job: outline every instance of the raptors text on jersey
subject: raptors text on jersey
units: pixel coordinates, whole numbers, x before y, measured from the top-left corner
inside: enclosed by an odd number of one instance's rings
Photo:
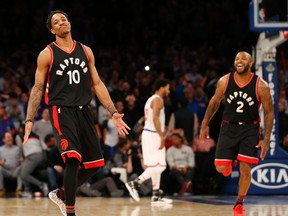
[[[67,106],[73,107],[87,105],[91,101],[92,95],[91,87],[90,72],[88,66],[88,58],[86,54],[85,47],[80,42],[74,41],[74,45],[71,51],[68,52],[62,49],[54,42],[47,46],[51,53],[51,63],[46,85],[45,100],[46,104],[50,105]]]

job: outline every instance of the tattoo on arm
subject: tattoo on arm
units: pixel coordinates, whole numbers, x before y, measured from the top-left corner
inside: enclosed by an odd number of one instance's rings
[[[29,99],[28,106],[27,115],[26,119],[34,120],[37,114],[37,112],[40,106],[40,102],[43,95],[44,87],[44,86],[45,85],[38,83],[34,85],[31,91],[31,93]]]
[[[204,118],[202,122],[203,125],[208,125],[210,121],[219,108],[220,104],[224,97],[223,88],[219,80],[217,83],[217,87],[215,91],[215,93],[211,99],[209,103],[206,111],[205,114]],[[221,82],[223,82],[222,80]]]
[[[115,112],[118,112],[113,103],[111,103],[107,105],[107,109],[109,113],[113,115]]]
[[[218,109],[220,104],[219,102],[216,103],[215,99],[212,98],[210,102],[209,101],[209,106],[207,108],[205,115],[205,120],[206,118],[209,123],[211,119],[214,115]]]
[[[265,133],[264,134],[264,140],[266,140],[269,145],[270,141],[270,138],[273,127],[274,115],[274,108],[272,98],[270,93],[270,89],[266,84],[261,82],[259,86],[259,93],[261,96],[262,105],[264,110],[265,115],[264,120]]]

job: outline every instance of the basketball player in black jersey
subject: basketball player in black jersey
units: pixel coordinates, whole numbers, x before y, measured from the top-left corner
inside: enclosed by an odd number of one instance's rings
[[[49,193],[49,198],[59,206],[62,214],[66,216],[75,215],[75,198],[77,186],[82,184],[97,172],[97,167],[104,166],[104,160],[101,151],[93,119],[93,115],[90,109],[90,103],[93,89],[98,98],[111,114],[115,125],[121,135],[127,135],[130,129],[122,119],[124,114],[118,113],[111,99],[106,87],[100,79],[94,64],[95,62],[93,53],[91,49],[83,44],[72,39],[71,30],[71,26],[67,13],[60,11],[52,11],[48,16],[46,25],[49,31],[56,36],[56,40],[47,46],[38,56],[35,78],[35,82],[30,95],[25,126],[25,134],[23,144],[27,142],[39,105],[45,89],[45,101],[50,107],[50,111],[51,121],[59,150],[66,165],[64,176],[63,189],[57,189]]]
[[[253,63],[250,53],[242,51],[237,54],[234,62],[234,66],[236,71],[225,75],[218,80],[217,87],[214,95],[210,101],[201,125],[200,138],[202,141],[209,136],[209,122],[218,109],[221,102],[223,102],[224,106],[223,119],[219,136],[214,163],[217,171],[225,176],[229,176],[232,170],[232,165],[236,160],[240,162],[240,172],[239,187],[237,201],[234,207],[234,212],[243,212],[243,202],[251,183],[251,170],[252,164],[258,164],[257,152],[260,147],[261,149],[260,159],[264,159],[269,148],[271,131],[273,126],[274,114],[272,99],[269,88],[266,82],[255,74],[251,72],[251,67]],[[259,140],[259,124],[260,120],[259,113],[259,109],[261,102],[265,114],[264,123],[265,131],[263,140]]]

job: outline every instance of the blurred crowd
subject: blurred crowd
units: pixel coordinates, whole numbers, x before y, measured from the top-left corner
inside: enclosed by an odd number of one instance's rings
[[[143,107],[147,99],[152,93],[152,84],[158,78],[168,78],[171,82],[171,94],[165,101],[167,136],[166,145],[168,166],[162,179],[165,192],[181,196],[186,193],[203,194],[220,193],[222,177],[216,173],[213,164],[214,151],[220,127],[221,107],[211,122],[210,139],[201,145],[198,138],[199,128],[209,101],[214,92],[219,77],[233,70],[233,60],[237,52],[241,50],[251,51],[251,47],[256,45],[258,34],[248,31],[248,0],[194,1],[161,0],[157,1],[131,0],[120,1],[110,0],[101,2],[89,0],[84,3],[79,1],[50,1],[34,3],[27,1],[10,1],[0,7],[0,15],[6,19],[0,19],[1,36],[0,63],[0,197],[4,197],[8,191],[16,191],[16,196],[33,197],[33,191],[41,191],[45,197],[48,191],[61,186],[64,165],[55,145],[47,107],[43,100],[33,127],[33,132],[27,144],[22,146],[25,117],[29,95],[33,84],[37,55],[51,41],[50,34],[45,27],[45,21],[50,10],[60,9],[68,13],[72,23],[74,38],[91,47],[95,55],[96,67],[101,78],[106,85],[119,112],[125,114],[124,120],[132,129],[128,137],[119,137],[110,116],[95,97],[91,102],[95,115],[95,125],[101,142],[106,164],[97,175],[81,186],[78,191],[79,195],[92,197],[99,196],[126,196],[125,183],[141,174],[144,168],[141,151],[141,134],[143,123]],[[288,130],[286,126],[288,118],[288,79],[287,58],[283,52],[284,48],[280,46],[277,57],[278,63],[279,90],[278,94],[279,104],[280,145],[288,151]],[[141,187],[143,197],[151,192],[149,182]],[[185,152],[185,158],[181,153]]]

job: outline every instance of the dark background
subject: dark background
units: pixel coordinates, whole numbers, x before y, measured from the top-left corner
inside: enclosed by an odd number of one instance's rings
[[[234,58],[235,53],[240,50],[251,50],[257,41],[258,33],[249,32],[249,23],[248,10],[249,0],[192,0],[152,0],[107,0],[103,1],[91,0],[78,1],[76,0],[65,0],[35,1],[29,0],[24,1],[18,0],[14,0],[10,1],[4,0],[1,4],[0,14],[1,18],[0,22],[1,36],[1,56],[9,54],[18,49],[27,48],[33,51],[38,52],[44,48],[53,38],[45,27],[46,18],[51,10],[59,9],[67,12],[72,22],[73,34],[74,38],[83,42],[95,49],[99,48],[103,49],[115,48],[124,49],[128,49],[131,44],[136,43],[140,50],[147,55],[154,51],[158,53],[164,52],[169,46],[178,49],[185,47],[192,49],[197,49],[204,44],[214,51],[211,54],[225,57]]]

